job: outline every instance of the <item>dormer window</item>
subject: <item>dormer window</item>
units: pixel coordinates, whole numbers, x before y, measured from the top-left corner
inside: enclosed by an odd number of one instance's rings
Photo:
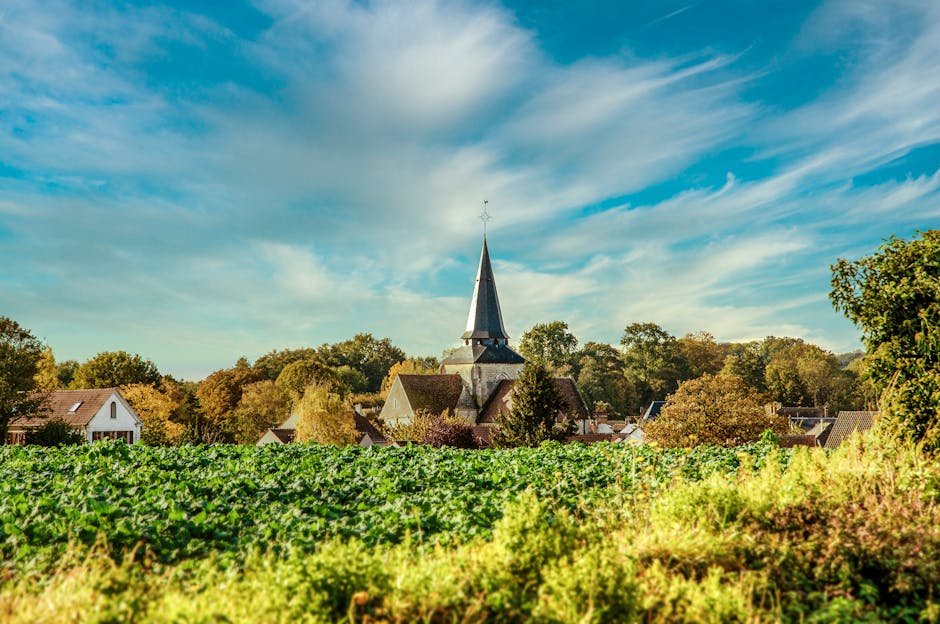
[[[83,403],[83,401],[79,401],[75,403],[68,409],[69,413],[76,413],[77,411]]]
[[[116,419],[117,417],[117,409],[116,402],[112,401],[110,404],[110,415],[111,419]]]

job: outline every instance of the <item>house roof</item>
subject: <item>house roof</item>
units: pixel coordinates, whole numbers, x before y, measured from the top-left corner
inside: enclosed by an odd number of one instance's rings
[[[806,436],[812,436],[817,446],[824,446],[831,432],[833,422],[827,420],[825,421],[821,421],[806,431]]]
[[[487,400],[480,412],[477,423],[494,423],[496,415],[508,412],[511,407],[512,393],[516,380],[502,380]],[[589,413],[573,379],[569,377],[553,378],[555,387],[565,406],[564,412],[567,417],[574,419],[589,419]]]
[[[460,376],[455,374],[437,374],[435,375],[397,375],[399,380],[406,395],[413,411],[425,410],[436,415],[446,412],[453,412],[463,390],[463,382]]]
[[[525,359],[506,344],[491,344],[476,343],[460,347],[449,356],[443,360],[442,364],[465,364],[482,363],[521,364],[525,363]]]
[[[484,237],[483,246],[466,328],[462,338],[466,340],[479,340],[483,339],[506,342],[509,337],[504,327],[486,240]]]
[[[360,441],[364,435],[368,434],[373,443],[382,443],[387,441],[384,436],[367,417],[356,412],[353,415],[356,429],[360,434]]]
[[[825,442],[825,448],[829,449],[836,448],[848,437],[852,434],[858,431],[865,431],[871,429],[878,414],[878,411],[840,411]]]
[[[9,425],[15,426],[28,427],[40,426],[52,418],[58,418],[75,427],[82,427],[86,426],[109,398],[114,394],[119,392],[116,387],[97,389],[65,390],[51,392],[47,404],[48,410],[40,415],[13,419]]]
[[[287,444],[293,442],[296,436],[296,429],[273,428],[269,430],[281,443]]]

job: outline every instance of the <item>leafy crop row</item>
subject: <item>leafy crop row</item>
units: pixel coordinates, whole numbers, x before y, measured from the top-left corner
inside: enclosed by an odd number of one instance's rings
[[[573,512],[630,491],[631,484],[639,478],[655,488],[678,474],[693,480],[718,472],[733,472],[742,460],[761,464],[774,445],[763,442],[735,450],[712,448],[667,450],[606,444],[588,446],[547,444],[535,449],[468,451],[422,447],[361,449],[303,445],[254,447],[228,446],[162,448],[107,443],[59,449],[0,447],[0,556],[10,566],[38,559],[51,560],[71,545],[90,545],[103,540],[118,555],[139,546],[165,562],[249,549],[286,553],[311,551],[325,539],[355,537],[368,544],[397,543],[407,539],[451,543],[490,534],[505,505],[526,490],[555,507]]]

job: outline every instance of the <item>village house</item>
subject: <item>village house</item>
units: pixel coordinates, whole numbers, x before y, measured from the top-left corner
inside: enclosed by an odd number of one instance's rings
[[[134,444],[140,441],[142,421],[135,411],[122,396],[118,388],[105,388],[103,389],[63,390],[51,393],[47,406],[49,410],[37,415],[12,419],[8,428],[7,444],[25,444],[28,431],[36,429],[53,419],[60,419],[82,433],[88,443],[106,439],[119,439],[129,444]]]
[[[508,412],[512,404],[513,388],[526,360],[508,345],[509,336],[504,326],[487,243],[485,237],[465,331],[461,337],[465,344],[443,360],[438,375],[398,375],[393,382],[380,415],[381,420],[390,425],[409,424],[420,410],[433,415],[445,414],[456,416],[474,427],[476,436],[484,441],[489,439],[497,414]],[[553,380],[565,406],[558,417],[577,421],[580,433],[585,433],[589,412],[572,378],[563,377]]]

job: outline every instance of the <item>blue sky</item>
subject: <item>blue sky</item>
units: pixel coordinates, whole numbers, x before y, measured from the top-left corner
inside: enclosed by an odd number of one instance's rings
[[[830,263],[869,254],[889,235],[905,236],[940,225],[940,3],[929,1],[764,2],[722,1],[475,3],[438,1],[352,3],[321,1],[119,3],[0,1],[0,312],[33,329],[63,360],[121,348],[148,356],[164,371],[191,379],[273,349],[337,341],[362,330],[389,337],[413,354],[436,354],[453,345],[463,329],[482,235],[477,215],[483,198],[490,201],[489,239],[507,328],[514,337],[536,322],[565,319],[580,339],[617,342],[626,323],[656,321],[677,335],[706,329],[724,341],[796,335],[841,352],[858,347],[858,333],[827,302]]]

